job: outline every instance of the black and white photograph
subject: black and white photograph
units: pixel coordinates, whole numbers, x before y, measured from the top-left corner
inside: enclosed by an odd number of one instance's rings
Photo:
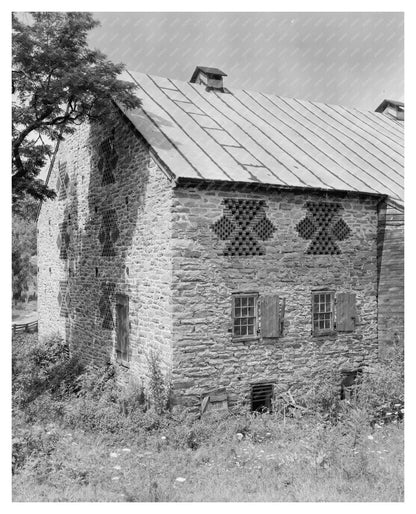
[[[89,11],[66,4],[55,11],[12,8],[9,12],[12,107],[11,193],[5,194],[11,215],[11,290],[4,287],[12,318],[10,342],[11,435],[11,500],[13,504],[43,502],[76,503],[245,503],[405,503],[404,464],[404,123],[404,11],[392,11],[261,11],[229,10],[202,4],[200,11],[173,4],[159,11],[139,2],[131,11],[117,11],[118,3]]]

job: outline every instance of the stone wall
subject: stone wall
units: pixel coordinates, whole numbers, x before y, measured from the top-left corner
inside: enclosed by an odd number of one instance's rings
[[[275,382],[277,390],[292,387],[305,390],[315,375],[319,375],[323,369],[341,369],[377,359],[377,198],[368,196],[288,192],[244,188],[206,189],[189,185],[177,188],[174,195],[172,224],[173,232],[173,387],[176,400],[191,405],[199,404],[201,395],[213,389],[226,387],[230,402],[247,397],[252,383]],[[273,225],[273,234],[265,241],[259,241],[265,255],[239,256],[222,255],[229,242],[219,239],[212,226],[224,216],[224,199],[264,199],[266,216]],[[283,335],[276,339],[265,339],[261,337],[239,340],[232,337],[231,297],[234,292],[256,292],[260,295],[277,294],[286,300]],[[340,203],[342,218],[350,230],[348,237],[335,243],[342,252],[338,255],[315,255],[306,253],[313,241],[300,237],[297,226],[307,214],[306,202],[323,202]],[[354,331],[318,337],[312,334],[311,309],[311,295],[314,288],[356,293],[358,323]]]
[[[85,360],[99,364],[115,358],[115,304],[118,294],[128,295],[130,315],[130,340],[131,354],[129,366],[135,376],[144,378],[148,369],[147,356],[152,348],[159,355],[166,371],[171,367],[171,282],[170,215],[172,190],[170,181],[155,162],[146,143],[120,115],[116,114],[104,124],[83,125],[61,143],[49,184],[59,189],[57,200],[45,202],[42,207],[38,223],[39,282],[39,334],[42,339],[58,331],[68,341],[72,352],[80,353]]]
[[[379,275],[378,298],[378,336],[381,356],[387,345],[394,343],[403,344],[404,334],[404,213],[402,209],[394,205],[384,203],[380,209],[379,254]]]

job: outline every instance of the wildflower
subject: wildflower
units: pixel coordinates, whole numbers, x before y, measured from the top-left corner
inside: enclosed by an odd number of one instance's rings
[[[116,470],[121,470],[121,466],[117,465],[112,468]]]
[[[113,479],[111,480],[116,481],[120,479],[120,477],[118,476],[116,476],[111,478]]]
[[[118,454],[114,452],[112,452],[111,454],[110,452],[110,457],[113,458],[119,457],[118,456]]]
[[[161,440],[164,441],[167,439],[166,436],[161,436]]]
[[[242,433],[238,433],[237,432],[236,437],[240,442],[242,440],[244,436],[243,435]]]
[[[131,452],[131,449],[127,448],[123,448],[122,451],[128,453],[126,452]]]
[[[178,477],[177,476],[176,481],[182,483],[186,481],[186,478],[182,477]]]
[[[368,439],[373,440],[374,439],[372,435],[368,435]]]

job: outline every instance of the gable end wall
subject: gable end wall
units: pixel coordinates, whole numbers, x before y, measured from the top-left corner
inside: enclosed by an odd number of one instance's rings
[[[66,162],[70,179],[66,199],[44,202],[38,221],[39,288],[39,337],[44,338],[58,332],[69,343],[71,351],[80,354],[84,361],[101,365],[114,357],[115,328],[103,327],[103,314],[107,305],[103,301],[103,288],[110,292],[110,307],[114,324],[116,319],[115,304],[118,293],[128,295],[130,316],[131,374],[145,381],[149,369],[147,357],[152,350],[159,356],[165,371],[171,368],[171,250],[170,245],[172,188],[170,182],[152,158],[147,144],[118,114],[104,124],[91,126],[85,123],[61,144],[50,179],[50,186],[55,187],[57,183],[59,162]],[[100,170],[99,144],[114,133],[114,148],[117,154],[117,163],[112,171],[115,183],[104,184]],[[115,223],[110,236],[115,255],[103,255],[103,214],[111,210],[115,215]],[[65,219],[70,227],[70,237],[66,258],[61,258],[58,246],[59,226]],[[63,316],[58,300],[60,281],[68,283],[70,301],[68,318]],[[120,372],[129,372],[128,368],[119,365]]]

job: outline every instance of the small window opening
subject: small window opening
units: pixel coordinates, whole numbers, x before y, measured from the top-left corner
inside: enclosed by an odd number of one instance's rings
[[[273,384],[266,384],[258,384],[252,385],[251,390],[251,412],[272,412],[273,388]]]
[[[96,267],[95,270],[95,276],[98,277],[99,273],[98,267]]]
[[[98,207],[96,205],[94,208],[95,213],[99,212],[98,211]]]
[[[312,298],[312,310],[313,334],[321,334],[334,331],[334,292],[322,291],[317,293],[313,293]]]
[[[129,334],[130,330],[129,313],[129,297],[125,295],[120,294],[117,295],[116,312],[116,349],[117,361],[127,366],[130,359],[130,349]]]
[[[127,206],[129,202],[129,201],[128,197],[125,197],[125,202]]]
[[[258,310],[257,308],[258,294],[245,294],[243,295],[237,295],[233,296],[232,314],[233,320],[233,337],[250,337],[257,335],[258,323]]]

